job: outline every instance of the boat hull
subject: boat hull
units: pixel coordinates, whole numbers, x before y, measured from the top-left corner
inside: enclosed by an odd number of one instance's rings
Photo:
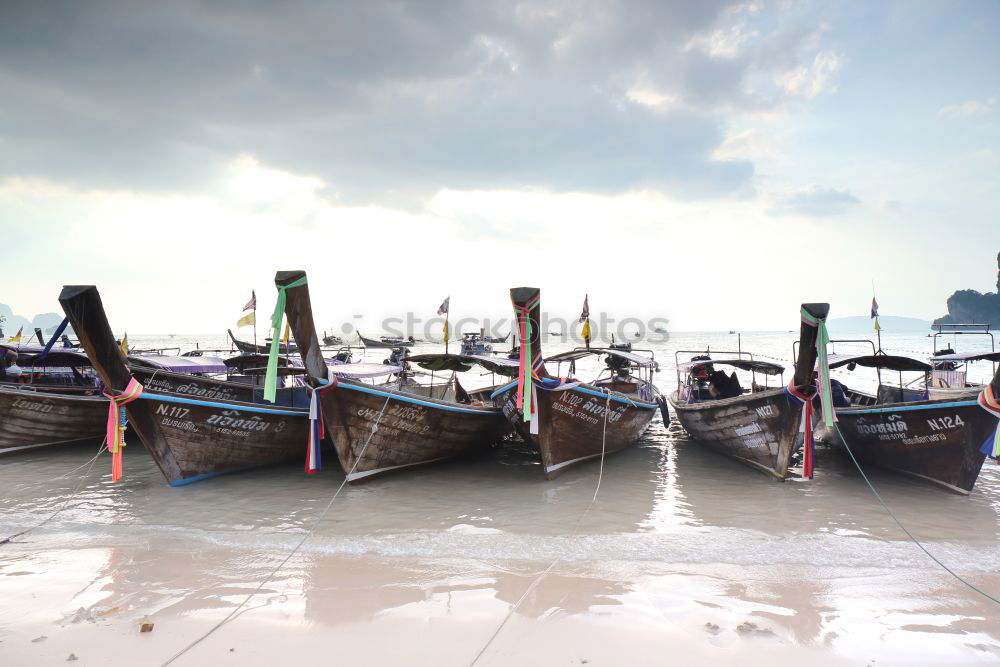
[[[25,385],[2,385],[0,389],[0,454],[10,453],[27,449],[72,442],[99,439],[104,436],[108,411],[108,400],[92,389],[86,390],[68,387],[59,392],[53,388],[38,390],[24,389]]]
[[[542,459],[543,471],[547,479],[554,479],[572,465],[619,451],[640,438],[658,409],[658,405],[614,392],[609,394],[588,385],[580,385],[574,388],[558,391],[536,390],[538,434],[531,434],[530,422],[525,422],[516,404],[516,386],[497,397],[503,412],[521,438],[538,449]]]
[[[780,481],[786,478],[792,457],[799,444],[798,432],[801,418],[802,403],[788,397],[782,389],[775,389],[726,399],[689,404],[680,401],[676,391],[669,396],[674,415],[693,439],[712,450],[740,461]]]
[[[841,433],[858,461],[913,476],[963,495],[972,492],[985,458],[981,448],[997,427],[997,418],[978,405],[975,394],[966,393],[964,398],[950,400],[924,401],[864,407],[838,408],[837,413]]]
[[[501,437],[508,428],[501,412],[491,406],[472,406],[407,394],[357,382],[341,380],[336,386],[322,388],[320,398],[327,431],[335,446],[339,460],[349,482],[365,480],[381,474],[409,467],[460,456],[484,449]]]
[[[305,455],[308,435],[308,409],[272,407],[233,401],[209,401],[182,396],[144,391],[140,397],[126,406],[130,426],[137,434],[170,484],[177,486],[208,478],[262,466],[271,465]]]

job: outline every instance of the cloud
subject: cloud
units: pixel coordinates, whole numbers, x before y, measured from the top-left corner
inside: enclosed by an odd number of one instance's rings
[[[744,192],[755,171],[751,161],[712,155],[724,138],[722,111],[736,107],[774,105],[781,98],[748,89],[748,76],[791,71],[813,57],[816,33],[801,29],[762,33],[751,7],[725,0],[692,3],[632,2],[514,4],[500,0],[456,0],[446,3],[258,3],[251,7],[190,0],[156,5],[96,2],[53,9],[37,2],[8,6],[0,30],[0,177],[34,177],[91,187],[193,192],[210,189],[235,155],[249,155],[280,170],[316,175],[345,198],[375,199],[421,197],[442,187],[620,191],[651,186],[689,198]],[[808,67],[812,82],[790,85],[795,91],[828,87],[834,67],[821,58]]]
[[[991,97],[983,102],[971,100],[960,103],[947,105],[941,108],[937,114],[939,118],[952,119],[962,119],[991,112],[996,107],[997,101],[997,97]]]
[[[821,94],[837,91],[832,76],[837,73],[843,63],[843,56],[830,52],[821,52],[816,54],[811,65],[801,66],[779,73],[776,77],[777,84],[790,96],[811,99]]]
[[[770,213],[777,215],[797,215],[809,217],[820,217],[841,215],[860,202],[858,198],[845,190],[840,190],[813,185],[809,185],[781,199]]]

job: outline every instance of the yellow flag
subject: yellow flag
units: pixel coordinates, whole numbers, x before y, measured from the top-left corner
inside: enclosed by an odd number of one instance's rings
[[[449,340],[449,324],[447,318],[444,324],[443,333],[444,342],[447,343]]]
[[[120,349],[123,355],[127,357],[129,354],[129,348],[128,343],[127,334],[126,332],[120,344]]]
[[[878,318],[876,316],[875,321],[874,328],[876,332],[882,331],[881,330],[881,329]]]
[[[590,323],[588,318],[584,323],[582,331],[582,336],[588,349],[592,337]]]
[[[10,337],[8,342],[20,342],[23,329],[23,325],[14,336]]]
[[[241,327],[255,325],[256,321],[255,316],[255,312],[252,312],[240,318],[237,322],[237,327]]]
[[[283,338],[283,344],[287,347],[289,343],[290,329],[288,320],[287,322],[286,320]]]

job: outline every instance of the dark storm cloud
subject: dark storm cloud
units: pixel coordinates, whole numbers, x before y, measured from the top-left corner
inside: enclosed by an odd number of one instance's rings
[[[462,2],[239,3],[217,2],[123,3],[5,3],[0,20],[0,177],[37,176],[87,185],[173,190],[194,188],[212,178],[219,166],[241,153],[250,153],[269,166],[318,175],[344,194],[464,187],[542,186],[557,189],[617,190],[643,185],[696,195],[734,192],[746,186],[754,171],[751,162],[710,159],[724,134],[713,105],[741,103],[749,63],[682,47],[694,36],[710,30],[723,18],[729,2],[560,2],[519,4],[470,0]],[[626,92],[640,80],[656,81],[686,102],[670,111],[656,110],[629,100]]]

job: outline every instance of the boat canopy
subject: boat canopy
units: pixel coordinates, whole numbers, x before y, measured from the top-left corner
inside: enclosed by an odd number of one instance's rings
[[[170,355],[130,355],[128,359],[130,365],[151,368],[179,373],[192,374],[196,373],[209,374],[223,374],[227,372],[227,363],[220,357],[186,357]]]
[[[653,358],[626,351],[608,348],[601,348],[594,347],[590,348],[579,348],[548,357],[545,361],[560,363],[570,361],[575,361],[588,356],[595,355],[607,355],[623,359],[640,367],[656,368],[657,364]]]
[[[361,363],[340,364],[327,367],[330,377],[335,376],[339,378],[358,379],[372,378],[403,372],[402,366],[383,364],[371,363],[359,362]]]
[[[828,357],[829,367],[832,369],[842,367],[852,363],[860,366],[897,371],[917,371],[926,372],[932,369],[930,365],[914,358],[884,354],[866,355],[835,354]]]
[[[955,353],[929,357],[932,362],[950,361],[957,362],[966,362],[984,360],[996,362],[1000,361],[1000,352],[986,352],[984,353]]]
[[[742,370],[769,375],[780,375],[785,371],[784,367],[778,364],[770,362],[756,360],[731,358],[733,359],[712,359],[694,360],[682,363],[678,365],[678,372],[689,372],[696,368],[708,365],[725,365],[734,367]]]
[[[78,352],[53,350],[44,359],[38,360],[40,352],[26,355],[22,352],[18,362],[20,366],[25,367],[33,366],[48,367],[90,367],[91,363],[88,357],[84,354]]]
[[[470,370],[473,365],[478,365],[489,371],[509,377],[513,377],[518,374],[519,360],[485,355],[469,355],[433,353],[416,355],[407,357],[406,361],[418,364],[422,368],[433,371],[451,371],[464,372]]]

